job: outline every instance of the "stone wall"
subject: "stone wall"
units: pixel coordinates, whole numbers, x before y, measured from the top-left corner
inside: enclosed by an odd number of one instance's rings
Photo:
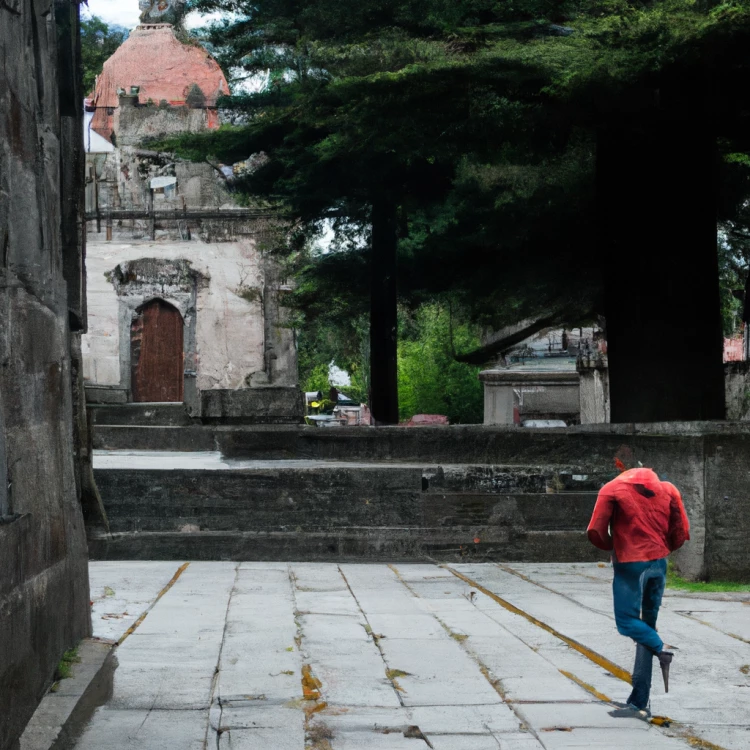
[[[730,362],[724,364],[725,372],[726,414],[728,420],[743,421],[750,421],[750,361]]]
[[[226,460],[263,462],[266,473],[284,471],[283,459],[337,462],[358,462],[365,468],[375,463],[392,465],[415,464],[426,472],[440,466],[484,467],[481,471],[491,474],[501,465],[518,475],[527,470],[551,481],[522,491],[538,495],[516,525],[516,532],[533,530],[543,514],[558,511],[571,492],[593,492],[618,473],[613,460],[617,457],[633,465],[640,461],[680,488],[691,523],[691,540],[672,557],[681,573],[688,577],[750,581],[750,559],[745,538],[750,519],[750,423],[710,423],[659,423],[643,425],[593,425],[562,429],[533,429],[513,427],[461,426],[413,428],[349,428],[193,426],[176,429],[172,428],[96,425],[95,440],[98,449],[198,451],[220,450]],[[482,540],[505,523],[503,486],[483,485],[481,499],[471,486],[451,495],[452,508],[439,513],[458,518],[471,518]],[[492,554],[501,559],[582,559],[587,547],[579,545],[580,536],[571,535],[555,546],[539,543],[531,553],[502,540],[493,542]],[[430,544],[429,507],[424,506],[424,524],[409,531],[412,554],[422,554]],[[577,528],[582,534],[594,500],[589,495],[589,505],[572,520],[558,514],[558,530]],[[128,498],[119,492],[104,493],[104,503],[124,503]],[[373,529],[367,538],[388,540],[389,529]],[[201,545],[199,537],[188,540],[194,553]],[[475,518],[478,508],[487,508],[487,519]],[[290,531],[286,549],[294,547],[294,534]],[[430,493],[438,492],[435,482],[429,479]],[[313,492],[304,501],[315,504]],[[236,492],[231,497],[252,501]],[[186,482],[175,473],[174,483]],[[436,496],[421,498],[432,503]],[[272,554],[258,550],[252,555]]]
[[[81,275],[83,256],[79,216],[83,172],[80,111],[81,91],[76,82],[78,3],[71,0],[7,0],[0,4],[0,357],[0,749],[12,748],[50,683],[62,652],[90,634],[90,621],[86,541],[80,502],[82,477],[76,457],[84,452],[82,431],[74,428],[72,345],[85,323],[85,290]],[[76,403],[82,403],[82,393],[76,393]]]
[[[116,135],[116,147],[139,146],[149,139],[163,138],[180,133],[195,133],[208,129],[209,111],[204,108],[191,108],[187,106],[151,105],[138,105],[138,96],[120,95],[119,106],[115,111],[114,122],[114,131]]]

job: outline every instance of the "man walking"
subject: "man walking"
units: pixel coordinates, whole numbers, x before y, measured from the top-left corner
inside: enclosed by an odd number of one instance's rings
[[[637,645],[632,681],[633,688],[626,705],[609,714],[619,718],[638,718],[647,721],[651,715],[648,709],[654,656],[658,659],[667,693],[669,669],[674,654],[666,650],[656,630],[656,622],[666,582],[667,558],[669,553],[681,547],[689,538],[689,523],[679,491],[670,483],[661,481],[652,469],[637,468],[625,471],[600,490],[587,532],[589,540],[598,548],[613,551],[614,578],[613,583],[614,613],[618,632],[633,639]]]

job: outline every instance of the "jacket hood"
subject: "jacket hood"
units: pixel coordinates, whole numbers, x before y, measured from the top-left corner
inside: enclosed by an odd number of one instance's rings
[[[634,468],[626,471],[619,475],[618,480],[630,484],[639,484],[651,489],[655,489],[660,487],[661,483],[657,474],[651,468]]]

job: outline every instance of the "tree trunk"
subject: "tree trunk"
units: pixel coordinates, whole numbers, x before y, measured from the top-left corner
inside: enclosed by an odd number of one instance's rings
[[[601,248],[605,272],[606,315],[612,422],[641,422],[725,419],[723,347],[718,277],[715,195],[716,146],[710,132],[692,124],[688,116],[678,122],[652,121],[610,126],[599,131],[597,169]]]
[[[370,404],[375,425],[398,424],[397,344],[397,214],[395,201],[382,195],[373,202],[372,213],[371,292],[370,343],[371,400]]]

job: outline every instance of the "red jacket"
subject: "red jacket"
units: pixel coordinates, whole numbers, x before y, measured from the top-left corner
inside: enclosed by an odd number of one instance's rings
[[[600,490],[587,532],[589,540],[597,547],[604,550],[614,550],[616,562],[636,562],[660,559],[682,546],[689,538],[689,523],[679,491],[670,482],[661,482],[651,469],[640,468],[627,470]]]

